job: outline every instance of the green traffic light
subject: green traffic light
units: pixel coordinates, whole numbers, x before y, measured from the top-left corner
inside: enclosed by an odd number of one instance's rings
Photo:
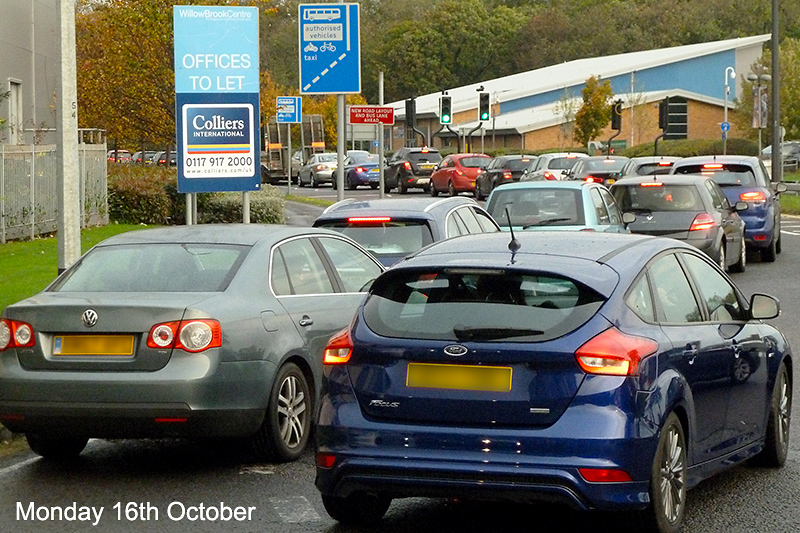
[[[450,123],[451,118],[450,117],[449,115],[443,115],[441,118],[441,122],[444,123]]]
[[[483,113],[481,116],[481,120],[488,120],[489,116],[489,114],[487,113]]]

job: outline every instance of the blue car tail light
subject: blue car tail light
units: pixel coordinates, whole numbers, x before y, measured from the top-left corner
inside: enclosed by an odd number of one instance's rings
[[[612,327],[597,335],[582,345],[575,353],[578,363],[586,373],[591,374],[626,376],[638,375],[639,363],[646,357],[655,353],[659,346],[657,342],[648,338],[624,334],[617,329]]]

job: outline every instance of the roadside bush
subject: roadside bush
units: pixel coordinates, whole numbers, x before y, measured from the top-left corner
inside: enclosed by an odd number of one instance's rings
[[[178,192],[176,169],[163,167],[145,167],[134,165],[108,165],[108,191],[109,213],[112,222],[134,224],[176,225],[185,224],[186,201],[184,194]],[[242,192],[221,192],[217,193],[198,193],[197,198],[199,223],[224,223],[239,222],[243,221]],[[269,185],[263,185],[263,190],[250,193],[250,221],[254,223],[284,223],[284,198],[279,189]]]
[[[200,223],[224,223],[243,222],[242,192],[226,192],[212,194],[202,210],[198,207],[198,218]],[[264,185],[262,191],[254,191],[250,193],[250,223],[279,224],[285,223],[284,212],[284,195],[276,186]]]
[[[684,140],[663,140],[658,142],[658,155],[682,157],[687,157],[701,155],[721,155],[723,151],[723,141],[716,139],[686,139]],[[725,152],[729,154],[755,156],[759,154],[757,143],[747,139],[737,138],[728,138]],[[650,142],[631,147],[620,152],[620,154],[628,157],[649,156],[654,155],[654,143]]]
[[[137,224],[141,223],[163,225],[170,224],[171,202],[169,197],[164,189],[171,179],[175,179],[175,170],[164,168],[152,168],[133,165],[108,165],[108,193],[109,215],[111,221],[122,223]]]

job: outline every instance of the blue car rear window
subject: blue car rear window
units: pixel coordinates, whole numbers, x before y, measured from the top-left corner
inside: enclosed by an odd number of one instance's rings
[[[456,341],[502,341],[520,342],[543,341],[560,337],[581,326],[593,316],[604,302],[604,298],[593,290],[574,280],[554,274],[529,272],[509,272],[502,270],[446,269],[398,271],[385,274],[377,280],[365,304],[364,311],[365,323],[375,333],[386,337]]]

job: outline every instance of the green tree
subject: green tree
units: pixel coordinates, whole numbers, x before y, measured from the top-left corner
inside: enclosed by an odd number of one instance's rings
[[[597,77],[592,76],[587,80],[582,93],[583,104],[575,115],[574,139],[580,144],[585,146],[590,141],[596,138],[610,122],[610,104],[614,93],[609,80],[605,80],[601,83]]]

